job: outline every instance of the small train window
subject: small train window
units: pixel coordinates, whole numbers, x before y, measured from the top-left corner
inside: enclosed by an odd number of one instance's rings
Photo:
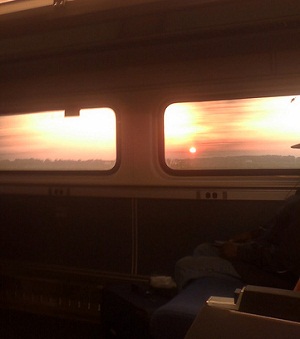
[[[233,171],[237,174],[255,174],[259,171],[269,173],[273,170],[282,172],[297,170],[299,175],[300,163],[300,96],[282,96],[280,97],[272,97],[198,102],[174,103],[167,107],[164,116],[164,164],[167,169],[177,173],[188,171],[200,173],[199,171],[206,172],[210,174]]]
[[[85,109],[75,112],[56,111],[26,114],[21,114],[0,116],[0,136],[1,140],[0,149],[0,171],[109,171],[113,169],[116,164],[117,153],[116,136],[116,116],[114,111],[109,108],[96,108],[94,109]]]

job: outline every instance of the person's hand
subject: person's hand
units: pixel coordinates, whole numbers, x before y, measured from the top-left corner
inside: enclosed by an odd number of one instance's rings
[[[244,243],[252,240],[258,237],[264,232],[264,228],[260,227],[249,231],[247,231],[236,235],[232,237],[229,241],[235,242],[238,243]]]
[[[248,241],[252,239],[252,233],[250,232],[245,232],[238,234],[231,238],[230,241],[230,242],[243,243]]]
[[[226,258],[231,259],[236,257],[237,255],[238,248],[238,244],[232,241],[229,241],[224,243],[221,249],[221,255]]]

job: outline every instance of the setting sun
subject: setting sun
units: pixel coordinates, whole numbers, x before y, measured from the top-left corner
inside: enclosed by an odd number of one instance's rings
[[[228,161],[234,158],[238,161],[237,157],[256,157],[255,161],[260,157],[274,156],[281,157],[280,161],[293,161],[289,157],[300,157],[299,150],[290,146],[300,143],[300,96],[283,96],[281,97],[273,97],[195,102],[173,104],[167,107],[164,118],[165,156],[169,161],[184,159],[188,159],[190,154],[196,154],[198,149],[201,149],[201,154],[194,158],[197,165],[201,167],[205,163],[200,159],[215,159],[221,168],[223,162],[228,167]],[[264,164],[258,166],[274,166],[267,163],[270,159],[264,158]],[[253,158],[247,160],[248,167],[253,166]],[[282,166],[297,166],[286,163]]]
[[[194,147],[190,147],[189,152],[193,154],[197,152],[196,148]]]

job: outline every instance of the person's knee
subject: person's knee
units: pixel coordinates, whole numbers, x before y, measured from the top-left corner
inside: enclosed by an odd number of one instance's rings
[[[186,283],[191,279],[190,275],[194,276],[193,275],[194,270],[193,270],[195,258],[191,256],[187,256],[178,260],[175,265],[174,276],[175,281],[179,290],[181,290]]]
[[[190,265],[194,260],[193,256],[186,256],[182,258],[177,261],[175,265],[175,269],[183,268],[189,266],[190,266]]]
[[[218,250],[210,243],[202,243],[195,248],[194,252],[194,256],[218,256]]]

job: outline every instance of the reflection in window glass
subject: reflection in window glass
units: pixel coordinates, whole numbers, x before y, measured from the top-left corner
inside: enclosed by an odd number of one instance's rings
[[[164,118],[165,156],[166,163],[171,169],[184,170],[263,169],[291,169],[300,168],[300,151],[295,145],[300,144],[300,96],[283,96],[277,97],[215,101],[183,103],[176,103],[167,107]]]
[[[80,111],[78,116],[65,116],[65,111],[48,112],[3,116],[0,117],[0,136],[1,140],[0,149],[0,170],[110,170],[116,165],[116,117],[114,111],[108,108],[100,108],[98,109],[85,109]]]

